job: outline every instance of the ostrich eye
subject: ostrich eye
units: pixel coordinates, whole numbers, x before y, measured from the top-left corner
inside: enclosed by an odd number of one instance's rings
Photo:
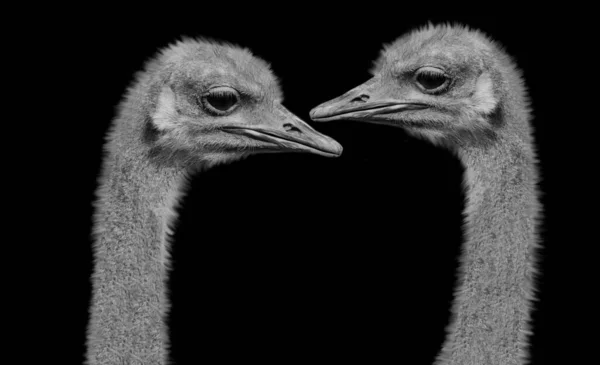
[[[228,87],[219,87],[211,89],[201,97],[204,105],[207,110],[215,114],[220,115],[233,111],[239,102],[239,95],[237,91],[232,88]]]
[[[441,69],[430,67],[425,67],[418,70],[416,74],[416,80],[419,86],[425,91],[433,92],[436,91],[442,91],[446,87],[449,82],[449,78]]]

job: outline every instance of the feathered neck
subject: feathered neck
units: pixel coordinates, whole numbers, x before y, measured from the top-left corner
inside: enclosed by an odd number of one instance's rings
[[[503,126],[511,126],[471,143],[463,143],[455,148],[465,168],[464,182],[467,199],[465,206],[465,237],[451,323],[447,328],[448,336],[438,359],[438,364],[453,363],[456,359],[471,360],[488,358],[517,364],[527,357],[527,349],[531,304],[534,297],[535,249],[538,243],[537,226],[540,210],[536,188],[537,178],[536,160],[527,120],[502,120]]]
[[[164,320],[169,307],[166,291],[167,270],[169,262],[167,239],[170,232],[169,225],[175,216],[174,208],[184,187],[187,172],[179,166],[168,164],[152,158],[149,154],[151,150],[131,130],[121,129],[110,134],[97,196],[94,227],[94,272],[92,276],[93,293],[88,330],[88,362],[92,364],[141,362],[139,363],[167,363],[168,336]]]

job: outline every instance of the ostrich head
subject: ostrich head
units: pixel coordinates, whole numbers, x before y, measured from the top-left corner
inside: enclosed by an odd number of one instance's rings
[[[508,92],[511,88],[523,88],[518,72],[510,60],[499,47],[481,33],[462,26],[430,26],[413,32],[400,38],[384,49],[372,72],[373,78],[337,98],[322,104],[311,111],[311,118],[316,121],[347,120],[363,121],[402,127],[412,134],[426,138],[434,142],[463,141],[469,136],[479,140],[494,133],[497,128],[502,126],[499,118],[504,100],[511,98]]]
[[[278,152],[305,152],[328,156],[339,156],[343,149],[336,141],[319,133],[286,109],[281,103],[282,97],[278,84],[267,63],[253,56],[248,50],[225,44],[221,44],[210,41],[185,39],[160,52],[158,57],[146,65],[146,72],[140,75],[140,87],[130,90],[130,99],[139,100],[144,111],[143,130],[144,139],[157,156],[166,157],[176,155],[187,162],[202,161],[212,163],[225,162],[255,153]]]

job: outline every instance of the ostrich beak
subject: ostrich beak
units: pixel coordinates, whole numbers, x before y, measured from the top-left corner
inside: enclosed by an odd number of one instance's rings
[[[266,117],[258,124],[238,126],[227,126],[223,127],[227,132],[244,135],[249,138],[266,142],[276,146],[268,149],[273,152],[305,152],[312,153],[328,157],[337,157],[341,155],[343,148],[338,142],[331,138],[318,132],[291,112],[281,105],[277,103],[273,113]]]
[[[322,122],[337,120],[351,120],[378,123],[395,124],[393,120],[384,116],[386,114],[396,113],[408,110],[415,110],[427,108],[425,104],[402,100],[386,97],[385,92],[382,93],[380,86],[377,79],[373,78],[365,83],[347,92],[341,96],[324,103],[312,109],[310,113],[311,120]]]

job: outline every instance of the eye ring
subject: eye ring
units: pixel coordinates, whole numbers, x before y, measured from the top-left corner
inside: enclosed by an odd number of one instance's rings
[[[447,89],[449,85],[451,80],[449,76],[442,69],[435,67],[428,66],[420,68],[416,71],[414,76],[415,82],[422,91],[426,93],[435,94],[441,93]]]
[[[220,86],[209,89],[208,91],[201,95],[201,103],[205,110],[214,115],[218,115],[219,116],[229,114],[237,108],[240,102],[240,94],[233,88],[226,86]]]

